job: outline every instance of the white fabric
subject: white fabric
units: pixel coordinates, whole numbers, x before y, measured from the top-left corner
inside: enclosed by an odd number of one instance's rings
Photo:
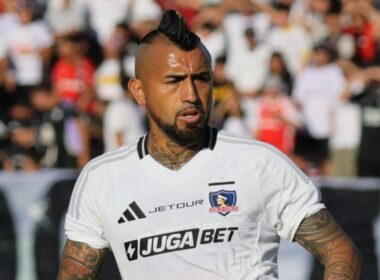
[[[121,98],[113,101],[107,107],[104,115],[103,132],[103,137],[105,145],[105,150],[109,151],[119,147],[116,140],[116,134],[121,133],[125,144],[129,143],[139,136],[144,133],[144,129],[142,123],[142,115],[135,104],[131,101],[125,98]]]
[[[91,27],[97,32],[98,39],[101,44],[106,43],[110,37],[113,31],[116,24],[120,22],[125,21],[127,14],[129,10],[129,5],[131,0],[87,0],[87,8],[89,12],[89,18]]]
[[[8,34],[12,32],[13,28],[17,27],[18,25],[18,17],[16,13],[3,13],[5,14],[0,14],[0,36],[1,38],[5,38],[7,35]]]
[[[41,82],[43,74],[43,61],[40,51],[45,48],[53,46],[53,37],[45,22],[41,21],[37,21],[24,25],[20,24],[9,33],[7,37],[7,42],[11,58],[15,66],[15,72],[16,80],[19,85],[36,85]]]
[[[244,121],[245,120],[239,117],[229,116],[225,121],[223,126],[223,130],[232,134],[237,135],[244,137],[249,137],[250,135],[249,130]]]
[[[252,50],[242,50],[239,55],[234,58],[236,59],[229,59],[226,68],[226,73],[229,79],[233,80],[237,90],[244,94],[260,90],[264,83],[268,73],[269,69],[269,61],[271,52],[269,48],[264,44],[260,44]]]
[[[336,110],[334,115],[333,126],[333,132],[330,140],[330,144],[333,149],[354,149],[358,147],[360,141],[361,131],[360,108],[358,105],[350,103],[343,103],[338,106]]]
[[[108,41],[117,23],[128,21],[131,22],[150,20],[158,20],[161,14],[160,6],[152,0],[86,0],[90,16],[90,23],[91,25],[97,33],[99,42],[103,44]]]
[[[342,95],[346,81],[341,69],[335,64],[330,64],[322,67],[318,67],[312,66],[308,67],[296,78],[293,92],[293,96],[297,102],[301,105],[305,123],[311,135],[316,138],[327,138],[331,135],[332,129],[332,123],[334,111],[339,102],[340,96]]]
[[[75,186],[68,211],[65,228],[69,239],[86,243],[93,247],[111,247],[123,279],[163,279],[168,280],[189,279],[229,279],[233,280],[278,279],[277,266],[277,254],[280,238],[292,240],[301,221],[306,217],[324,208],[318,191],[310,181],[288,159],[266,144],[236,137],[220,131],[214,150],[206,148],[201,151],[178,171],[173,171],[159,164],[149,154],[140,159],[136,148],[137,141],[128,146],[106,154],[90,162],[84,169]],[[212,194],[222,190],[235,192],[235,208],[225,216],[213,211],[210,201]],[[132,209],[133,201],[146,217],[139,219],[136,211]],[[154,255],[149,254],[150,243],[153,239]],[[134,218],[127,221],[124,213],[128,213]],[[162,237],[163,242],[156,241]]]
[[[116,59],[105,59],[97,69],[95,73],[95,87],[97,96],[102,100],[111,101],[109,100],[114,100],[122,98],[124,91],[123,87],[121,85],[121,66],[122,68],[121,62]]]
[[[246,40],[244,34],[244,32],[248,27],[253,28],[256,37],[259,43],[264,42],[266,37],[267,37],[270,26],[270,17],[265,13],[258,13],[251,16],[246,16],[239,13],[233,13],[224,17],[223,26],[226,33],[227,39],[228,53],[228,57],[232,60],[239,56],[241,52],[246,50]]]
[[[210,34],[206,37],[207,36],[200,36],[200,34],[198,34],[200,37],[202,42],[206,48],[210,53],[212,60],[212,64],[214,67],[216,58],[217,58],[225,53],[226,38],[224,32],[220,30],[216,30]]]
[[[77,31],[84,28],[86,19],[85,15],[86,9],[85,4],[85,0],[70,0],[67,8],[64,4],[66,0],[48,0],[47,3],[47,9],[45,14],[45,18],[52,28],[56,34],[65,34],[73,30]]]
[[[268,35],[268,43],[270,47],[274,50],[279,52],[283,54],[286,63],[290,71],[294,76],[300,72],[308,58],[312,47],[312,43],[311,38],[307,32],[300,26],[296,25],[293,25],[287,28],[276,27],[271,30]]]
[[[131,17],[132,17],[131,21],[134,22],[150,20],[159,20],[162,14],[160,6],[153,0],[129,0],[134,2],[133,3],[131,10]]]

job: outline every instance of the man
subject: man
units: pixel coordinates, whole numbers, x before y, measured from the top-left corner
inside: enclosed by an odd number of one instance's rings
[[[72,196],[66,222],[66,233],[68,237],[58,279],[95,279],[99,273],[103,257],[109,247],[113,251],[123,279],[277,279],[277,254],[280,237],[297,241],[316,256],[326,266],[325,279],[360,279],[360,263],[356,248],[319,201],[319,195],[312,183],[281,154],[265,144],[235,137],[222,132],[218,133],[207,126],[212,100],[212,81],[211,60],[209,54],[197,37],[187,29],[182,18],[175,12],[171,10],[165,12],[158,28],[150,33],[142,40],[136,60],[136,78],[129,81],[129,88],[139,104],[146,107],[150,128],[150,132],[132,144],[93,160],[84,170],[79,178]],[[217,200],[219,195],[224,196],[230,206],[219,206]]]
[[[333,124],[333,117],[340,103],[340,99],[345,89],[346,80],[342,71],[334,59],[334,48],[327,43],[323,42],[314,47],[313,60],[313,64],[308,66],[296,77],[292,94],[302,114],[304,123],[304,127],[297,135],[295,151],[295,159],[299,162],[299,166],[307,172],[316,172],[323,175],[329,174],[330,159],[329,140],[334,129]]]

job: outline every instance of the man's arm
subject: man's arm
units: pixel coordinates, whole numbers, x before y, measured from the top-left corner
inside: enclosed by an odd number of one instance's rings
[[[325,268],[324,279],[327,280],[355,280],[360,279],[361,267],[361,262],[358,250],[346,233],[343,231],[329,212],[325,210],[322,210],[317,213],[312,215],[304,220],[301,224],[295,236],[295,240],[317,258]]]
[[[59,271],[58,280],[75,280],[79,279],[84,280],[89,280],[98,279],[103,259],[108,249],[95,249],[84,243],[74,241],[70,240],[67,240],[64,250],[62,259]]]

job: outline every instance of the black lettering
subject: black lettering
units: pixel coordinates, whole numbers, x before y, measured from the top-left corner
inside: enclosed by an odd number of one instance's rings
[[[240,228],[236,227],[231,227],[227,229],[231,232],[230,233],[228,237],[228,242],[229,242],[231,241],[235,231],[236,231]]]
[[[198,240],[199,229],[193,229],[174,232],[142,238],[140,241],[140,246],[139,251],[141,256],[146,257],[170,252],[195,248]]]
[[[212,242],[213,240],[214,233],[214,229],[206,229],[208,230],[203,230],[201,237],[200,244],[207,244]]]
[[[203,204],[203,200],[196,200],[195,203],[195,205],[202,205]]]
[[[156,213],[157,212],[157,208],[156,206],[152,212],[152,210],[148,212],[151,213]]]
[[[219,228],[217,229],[216,229],[214,237],[214,243],[216,243],[223,242],[224,240],[225,234],[225,230],[226,232],[227,228]]]
[[[158,209],[159,212],[162,212],[166,210],[166,207],[164,206],[159,206]]]
[[[175,204],[170,204],[172,205],[168,205],[168,206],[170,209],[171,210],[172,210]]]
[[[186,204],[185,206],[185,203],[178,203],[177,206],[178,209],[185,208]]]
[[[186,207],[193,207],[194,205],[194,201],[190,202],[186,202]]]

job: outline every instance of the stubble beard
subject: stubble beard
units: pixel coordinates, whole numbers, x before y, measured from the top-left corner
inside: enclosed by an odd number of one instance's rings
[[[147,112],[150,117],[165,134],[174,142],[182,146],[186,146],[190,147],[193,146],[197,146],[196,144],[203,139],[202,134],[203,134],[208,123],[209,117],[209,113],[203,114],[201,119],[198,123],[194,124],[186,124],[186,128],[179,128],[177,124],[177,115],[175,119],[174,124],[170,124],[166,123],[157,115],[151,110],[147,107]]]

